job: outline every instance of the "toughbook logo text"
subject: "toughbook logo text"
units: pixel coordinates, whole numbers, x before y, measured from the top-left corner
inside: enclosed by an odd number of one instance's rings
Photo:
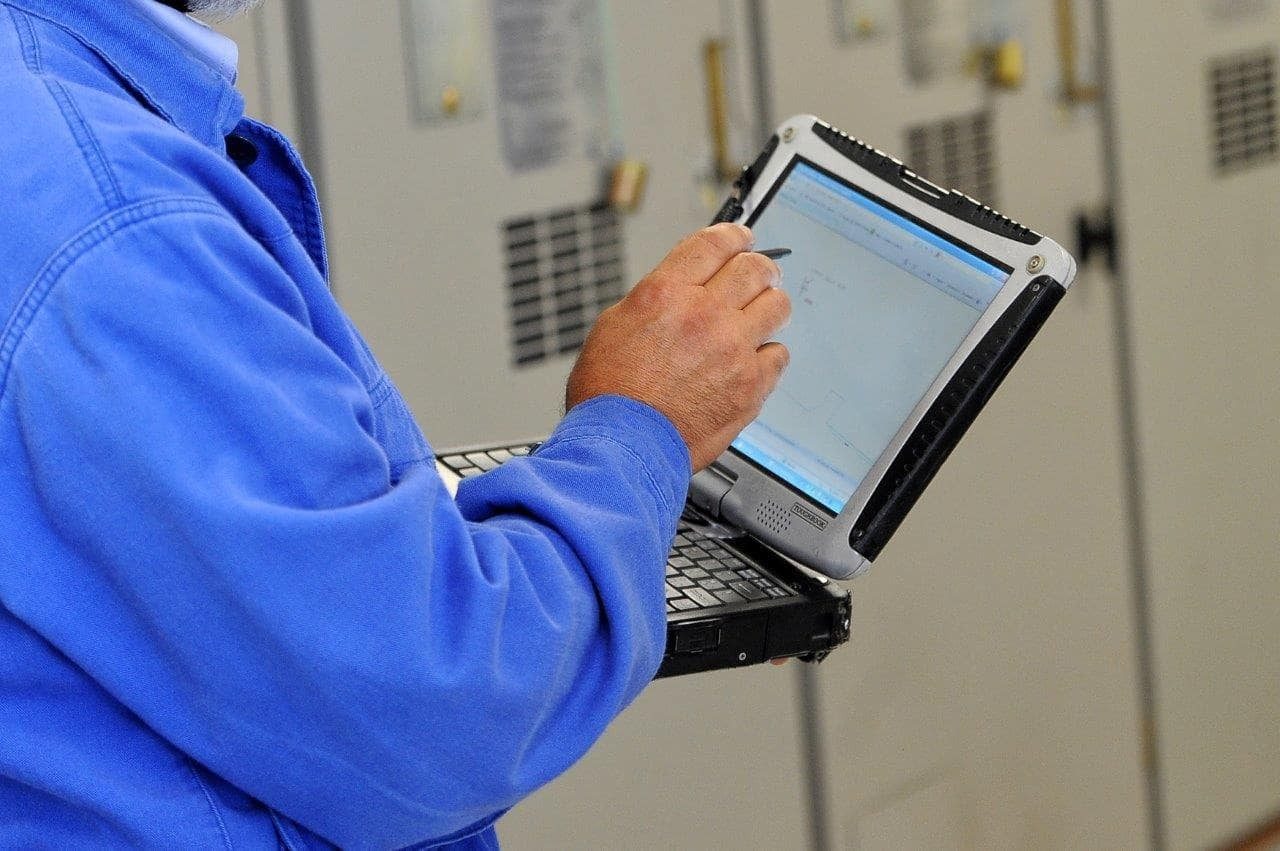
[[[825,530],[827,524],[827,520],[804,506],[797,502],[791,507],[791,513],[796,515],[819,530]]]

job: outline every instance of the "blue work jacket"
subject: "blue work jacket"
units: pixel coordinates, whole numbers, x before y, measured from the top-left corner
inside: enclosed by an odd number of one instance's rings
[[[574,407],[537,453],[464,483],[454,501],[435,472],[431,451],[397,391],[330,295],[317,197],[296,153],[276,131],[242,116],[242,100],[225,78],[125,4],[99,0],[0,0],[0,684],[0,847],[394,847],[426,842],[492,844],[495,817],[578,759],[654,674],[664,647],[663,562],[689,480],[689,454],[668,420],[644,405],[613,396]]]

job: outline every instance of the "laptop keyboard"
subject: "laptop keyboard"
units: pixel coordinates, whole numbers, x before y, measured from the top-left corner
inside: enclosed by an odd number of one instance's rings
[[[716,539],[703,534],[693,525],[682,518],[669,555],[666,568],[666,600],[668,612],[686,611],[714,606],[792,596],[793,592],[762,571],[746,562]]]
[[[666,568],[666,608],[669,613],[702,609],[731,604],[794,596],[794,592],[723,545],[720,540],[704,534],[686,518],[682,518],[668,557]],[[530,444],[450,455],[439,458],[445,465],[464,479],[495,468],[511,458],[528,455],[539,444]]]
[[[466,478],[491,470],[513,457],[527,455],[539,444],[529,444],[446,456],[439,459],[450,469],[461,477]]]

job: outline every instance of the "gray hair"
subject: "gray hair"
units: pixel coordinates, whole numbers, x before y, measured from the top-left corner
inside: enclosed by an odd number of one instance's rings
[[[191,14],[207,22],[218,23],[227,21],[235,17],[248,12],[259,6],[262,0],[188,0],[187,5]]]

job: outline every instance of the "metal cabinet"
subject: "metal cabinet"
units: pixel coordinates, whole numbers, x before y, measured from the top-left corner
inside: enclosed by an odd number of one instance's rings
[[[498,832],[509,849],[789,848],[808,844],[806,781],[794,672],[767,666],[655,682],[612,726],[584,760],[504,818]],[[620,74],[619,99],[629,154],[649,162],[652,185],[643,210],[627,222],[633,280],[658,260],[679,234],[709,222],[726,188],[716,176],[718,158],[742,162],[758,144],[743,12],[740,3],[612,3],[614,51]],[[725,82],[722,120],[729,136],[719,147],[710,133],[705,63],[720,59]],[[709,39],[722,49],[706,55]]]
[[[1139,847],[1146,835],[1135,636],[1127,560],[1115,329],[1105,269],[1092,262],[867,575],[853,582],[856,628],[850,644],[818,668],[830,838],[840,848],[942,848]],[[1001,43],[985,43],[978,4],[937,2],[885,3],[766,1],[772,111],[776,117],[809,111],[899,157],[936,182],[965,190],[1073,248],[1074,217],[1103,198],[1103,165],[1096,106],[1065,103],[1051,4],[1003,4],[1023,10],[1013,21],[992,17],[986,30],[1016,55],[997,56]],[[862,29],[837,26],[862,16]]]
[[[318,118],[311,152],[322,178],[335,290],[399,386],[435,446],[545,435],[562,413],[564,379],[594,313],[621,296],[683,234],[711,218],[703,195],[711,161],[704,101],[702,41],[721,32],[721,13],[713,5],[697,11],[671,4],[649,4],[642,12],[591,0],[539,4],[466,0],[407,0],[373,5],[308,3],[314,76],[309,80]],[[634,213],[604,205],[612,166],[627,159],[648,167],[642,202]]]
[[[1172,11],[1149,3],[1109,3],[1117,191],[1132,380],[1131,414],[1142,486],[1140,508],[1149,599],[1155,723],[1152,734],[1167,847],[1200,848],[1223,842],[1280,809],[1280,478],[1276,474],[1280,452],[1280,338],[1274,329],[1280,306],[1275,272],[1280,263],[1280,120],[1276,102],[1280,77],[1280,10],[1275,3],[1187,2]]]

